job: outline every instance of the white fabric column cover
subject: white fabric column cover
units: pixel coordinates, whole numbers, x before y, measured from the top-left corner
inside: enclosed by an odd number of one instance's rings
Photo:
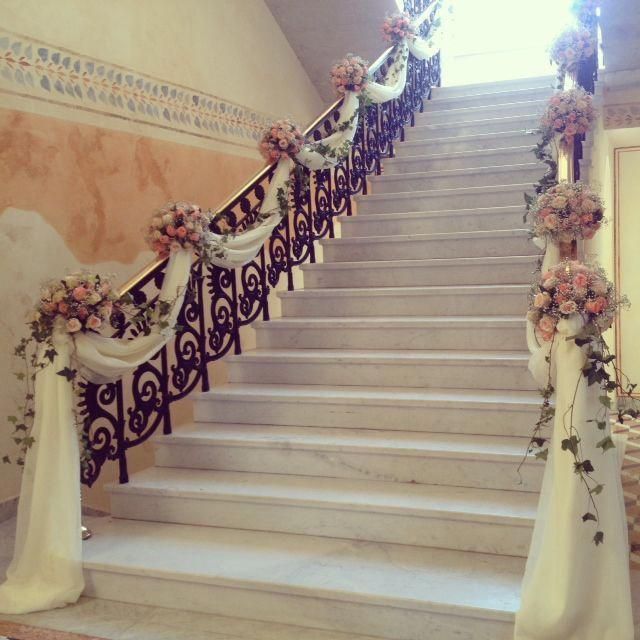
[[[17,614],[58,607],[77,601],[84,587],[82,564],[79,444],[73,413],[74,397],[72,383],[56,373],[66,367],[81,369],[94,382],[114,381],[155,355],[172,336],[172,332],[158,332],[128,340],[107,338],[94,333],[68,334],[61,325],[54,331],[53,342],[57,353],[54,362],[37,371],[35,385],[35,415],[32,433],[35,442],[26,455],[18,511],[14,556],[7,572],[7,580],[0,588],[0,613]],[[192,258],[190,252],[181,250],[171,254],[159,299],[176,302],[167,320],[172,327],[181,308],[190,273]],[[40,346],[40,358],[45,346]]]
[[[601,393],[598,385],[589,386],[581,371],[586,356],[573,340],[565,339],[579,332],[583,322],[579,315],[558,322],[558,332],[552,356],[555,370],[553,381],[556,392],[556,409],[552,436],[531,546],[523,582],[521,607],[516,617],[515,640],[633,640],[634,634],[630,594],[627,528],[620,474],[621,455],[613,450],[604,452],[595,445],[611,431],[600,431],[591,421],[601,408],[598,398]],[[582,515],[588,510],[584,486],[573,470],[573,458],[569,452],[561,450],[561,441],[566,435],[563,418],[572,402],[577,385],[574,407],[574,424],[580,435],[583,459],[591,459],[595,468],[594,476],[606,488],[596,497],[600,518],[599,529],[604,532],[604,543],[596,547],[593,540],[596,529],[593,522],[582,523]],[[542,359],[541,368],[534,371],[537,380],[547,380],[547,365]]]

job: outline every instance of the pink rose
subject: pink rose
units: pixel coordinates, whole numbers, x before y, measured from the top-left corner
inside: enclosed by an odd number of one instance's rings
[[[168,225],[166,228],[166,234],[171,237],[174,237],[176,234],[176,228],[172,225]]]
[[[86,326],[90,329],[96,330],[97,329],[101,326],[102,322],[102,320],[97,316],[92,314],[88,318],[86,322]]]
[[[185,239],[188,234],[188,230],[184,227],[179,227],[176,231],[176,235],[178,238]]]
[[[84,307],[79,307],[77,311],[78,316],[83,320],[87,318],[89,314],[88,308]]]
[[[569,315],[575,313],[578,309],[576,304],[573,300],[569,300],[559,305],[559,310],[562,314]]]
[[[73,296],[75,300],[80,301],[84,300],[87,296],[88,296],[89,292],[85,287],[80,286],[73,288]]]
[[[68,332],[73,333],[79,331],[82,327],[82,326],[80,322],[77,318],[72,318],[67,321],[66,327]]]
[[[570,293],[572,289],[571,285],[567,283],[560,283],[562,284],[558,285],[558,290],[560,293],[565,295]]]
[[[573,281],[573,285],[576,287],[582,288],[586,287],[588,283],[588,279],[586,275],[583,273],[579,273],[574,276]]]
[[[68,313],[69,312],[69,308],[68,304],[64,302],[60,302],[57,306],[60,313],[64,315]]]
[[[191,235],[190,233],[189,239],[193,242],[198,242],[200,239],[200,234],[198,233],[192,233]]]
[[[558,217],[554,214],[548,214],[544,219],[544,225],[546,228],[551,230],[557,227],[558,223]]]

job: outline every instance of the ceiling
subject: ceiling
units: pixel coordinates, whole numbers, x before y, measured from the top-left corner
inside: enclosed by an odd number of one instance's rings
[[[328,76],[330,68],[334,62],[340,59],[347,53],[355,53],[372,62],[383,52],[386,46],[380,35],[380,26],[385,15],[397,11],[397,0],[264,0],[323,100],[327,103],[332,102],[335,98]]]

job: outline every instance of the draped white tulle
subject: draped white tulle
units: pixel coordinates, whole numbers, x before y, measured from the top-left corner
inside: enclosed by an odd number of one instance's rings
[[[7,580],[0,588],[0,613],[17,614],[63,606],[76,601],[84,588],[82,567],[79,447],[73,412],[74,399],[72,383],[57,373],[67,367],[76,369],[93,382],[114,381],[154,356],[173,335],[171,331],[154,330],[151,334],[130,340],[106,338],[94,333],[68,334],[61,325],[54,330],[53,341],[57,354],[52,362],[37,372],[35,383],[35,415],[32,433],[35,442],[26,456],[18,510],[14,556],[7,572]],[[171,254],[159,298],[173,304],[166,320],[172,327],[182,305],[193,259],[188,251],[181,250]]]
[[[60,607],[76,601],[84,588],[82,576],[79,449],[73,416],[73,389],[71,383],[56,373],[66,367],[74,367],[88,380],[97,383],[117,380],[154,356],[174,334],[172,330],[154,330],[150,335],[128,340],[108,338],[91,333],[69,334],[61,327],[55,331],[53,338],[57,353],[54,362],[37,373],[35,387],[34,445],[27,453],[19,503],[14,557],[7,572],[7,580],[0,588],[0,613],[19,613]],[[255,258],[275,227],[281,222],[279,195],[288,192],[287,184],[294,166],[292,158],[282,158],[277,164],[259,211],[261,220],[257,226],[237,235],[213,235],[212,243],[219,251],[211,260],[215,265],[233,269],[248,263]],[[296,157],[296,161],[310,170],[331,168],[341,161],[339,152],[352,142],[358,126],[359,95],[347,91],[334,132],[320,141],[306,144]],[[416,39],[410,43],[404,42],[395,48],[392,61],[380,83],[370,82],[367,87],[369,98],[375,103],[383,103],[401,96],[406,84],[409,50],[421,60],[436,52],[426,43]],[[172,254],[168,262],[160,298],[174,303],[166,323],[172,328],[181,307],[191,268],[191,254],[181,250]]]
[[[536,520],[522,588],[521,607],[516,617],[515,640],[634,640],[630,590],[627,527],[620,472],[625,443],[624,438],[615,438],[616,448],[603,452],[596,444],[610,433],[609,425],[601,432],[592,421],[602,408],[599,402],[601,391],[598,385],[589,386],[582,372],[586,356],[571,338],[581,329],[584,320],[578,315],[558,323],[558,333],[553,343],[537,343],[532,324],[528,323],[528,340],[531,353],[529,367],[539,387],[547,386],[551,366],[551,380],[555,390],[555,417]],[[606,488],[597,498],[600,521],[598,529],[604,532],[604,543],[596,547],[593,540],[596,529],[593,522],[583,523],[582,515],[589,510],[584,486],[573,470],[573,459],[570,453],[561,449],[561,441],[567,436],[565,426],[568,408],[573,404],[573,425],[578,429],[583,459],[593,461],[596,479]],[[559,252],[554,244],[547,247],[543,270],[559,261]]]

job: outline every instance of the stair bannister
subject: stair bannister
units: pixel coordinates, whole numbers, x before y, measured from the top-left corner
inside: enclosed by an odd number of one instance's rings
[[[367,193],[367,176],[381,173],[381,159],[393,156],[393,142],[404,137],[404,127],[414,125],[414,113],[423,109],[423,100],[430,98],[430,88],[440,84],[440,62],[438,53],[424,62],[410,56],[406,89],[399,98],[384,104],[368,106],[359,124],[352,148],[346,160],[332,169],[313,171],[308,188],[294,190],[289,214],[276,229],[253,261],[236,270],[195,264],[187,297],[178,319],[182,331],[151,360],[120,381],[101,385],[82,383],[78,408],[92,456],[82,470],[82,482],[91,487],[107,461],[117,461],[120,483],[128,482],[127,451],[143,443],[160,430],[165,434],[172,433],[171,405],[197,390],[208,391],[211,385],[208,366],[228,353],[242,353],[241,329],[257,319],[269,320],[269,293],[284,279],[288,290],[294,290],[293,269],[305,262],[316,262],[315,242],[325,237],[334,237],[334,220],[338,215],[353,215],[353,195]],[[218,209],[234,230],[242,231],[254,221],[276,166],[272,165],[264,168]],[[162,282],[166,261],[160,260],[150,265],[122,288],[138,302],[154,302]],[[307,137],[318,140],[331,132],[339,116],[340,100],[329,107],[306,131]],[[439,1],[407,0],[406,8],[410,15],[423,18],[421,29],[424,33],[435,20]],[[392,50],[388,48],[371,67],[377,79],[383,75]],[[119,336],[134,336],[145,328],[128,324],[119,331]]]

